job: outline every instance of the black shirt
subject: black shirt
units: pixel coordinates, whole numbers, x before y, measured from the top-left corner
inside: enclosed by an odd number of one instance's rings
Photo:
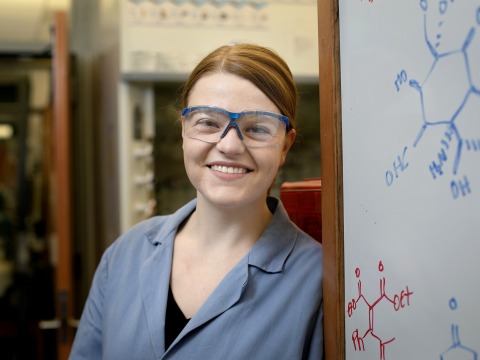
[[[168,299],[167,304],[165,326],[165,349],[168,349],[189,321],[184,315],[175,300],[170,286],[169,288]]]

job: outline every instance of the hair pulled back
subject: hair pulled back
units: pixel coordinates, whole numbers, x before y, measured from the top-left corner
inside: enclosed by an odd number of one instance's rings
[[[196,83],[203,77],[209,74],[219,72],[224,72],[238,76],[251,82],[258,88],[274,103],[281,113],[289,118],[291,127],[295,129],[295,119],[298,100],[298,91],[291,72],[287,64],[280,56],[270,49],[254,44],[242,43],[237,44],[221,46],[206,56],[195,68],[184,85],[181,97],[181,103],[182,107],[186,107],[188,103],[189,94]]]

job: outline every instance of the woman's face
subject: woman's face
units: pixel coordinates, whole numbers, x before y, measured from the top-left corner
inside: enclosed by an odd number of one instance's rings
[[[227,207],[236,207],[248,205],[257,202],[263,202],[269,188],[273,182],[279,167],[284,163],[287,153],[295,138],[295,131],[291,130],[288,134],[282,135],[282,141],[269,146],[248,148],[239,138],[235,129],[231,127],[225,137],[215,144],[208,143],[185,136],[183,131],[183,139],[184,161],[188,177],[197,190],[197,195],[218,206]],[[219,107],[232,112],[241,112],[245,110],[262,110],[280,114],[279,110],[270,99],[254,85],[250,82],[235,75],[220,72],[210,74],[200,79],[192,89],[189,95],[188,107],[199,105]]]

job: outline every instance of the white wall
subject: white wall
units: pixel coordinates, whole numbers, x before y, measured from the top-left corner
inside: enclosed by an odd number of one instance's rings
[[[16,52],[31,51],[35,52],[49,49],[50,39],[50,30],[53,23],[53,13],[56,11],[64,11],[69,12],[70,4],[71,0],[51,0],[47,1],[33,0],[2,0],[0,3],[0,51]]]
[[[156,78],[160,79],[176,74],[188,74],[200,59],[216,47],[231,42],[253,42],[273,48],[286,60],[297,78],[318,78],[318,35],[316,0],[275,0],[265,1],[261,4],[252,2],[228,0],[220,2],[208,1],[180,1],[162,2],[121,0],[121,72],[131,77]]]

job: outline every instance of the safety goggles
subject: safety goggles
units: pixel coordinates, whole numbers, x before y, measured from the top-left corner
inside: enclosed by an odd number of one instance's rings
[[[243,141],[246,146],[253,147],[259,147],[272,145],[277,143],[283,139],[286,131],[290,130],[290,126],[288,117],[278,114],[265,111],[255,110],[250,110],[237,113],[230,112],[222,108],[207,106],[195,106],[184,108],[181,113],[184,120],[184,133],[187,137],[209,143],[217,143],[226,136],[232,126],[236,131],[239,138]]]

